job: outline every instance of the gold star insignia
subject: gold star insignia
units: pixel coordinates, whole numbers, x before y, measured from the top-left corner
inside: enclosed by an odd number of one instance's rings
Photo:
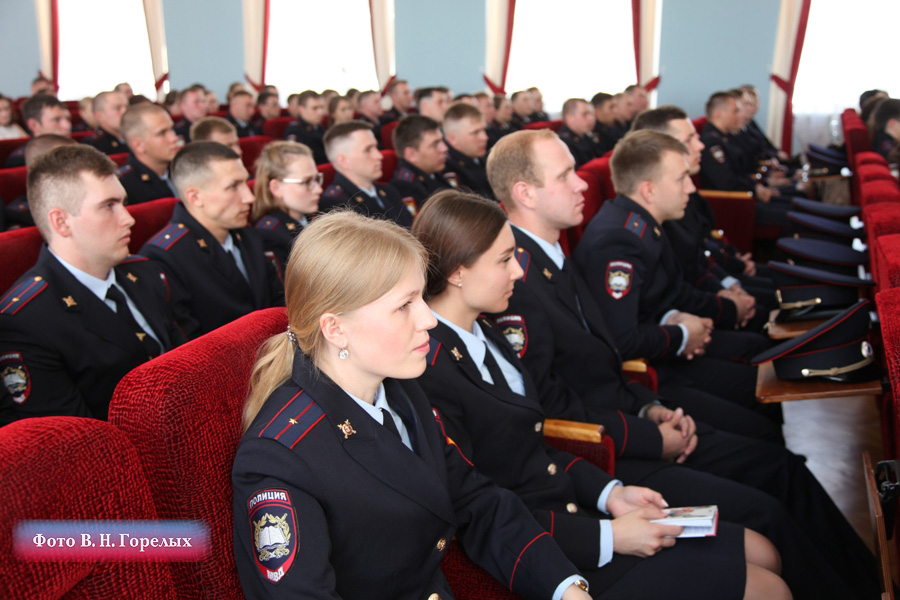
[[[293,418],[292,418],[288,420],[291,425],[295,425],[297,424],[297,420]]]
[[[135,334],[139,340],[139,341],[143,342],[145,337],[147,336],[147,334],[142,332],[136,332]]]
[[[148,174],[142,174],[141,176],[141,180],[146,182],[147,180],[148,182],[150,178]]]
[[[296,225],[293,223],[288,223],[287,222],[286,227],[289,231],[293,231],[296,229]]]
[[[136,276],[129,272],[126,276],[130,281],[134,283],[138,281],[138,279]]]
[[[178,228],[183,228],[186,226],[182,223],[179,223],[178,226]]]
[[[202,239],[198,239],[197,242],[199,247],[204,249],[208,247],[206,242]]]
[[[357,196],[356,199],[357,203],[362,203],[364,202],[364,198],[360,196]]]
[[[383,191],[385,190],[378,190],[379,195],[383,197],[387,194]]]
[[[77,303],[72,296],[68,296],[63,298],[62,299],[62,300],[66,305],[67,308],[69,308],[77,305]]]
[[[35,282],[43,281],[41,280],[44,279],[40,276],[35,276],[34,279]]]
[[[551,280],[552,278],[552,273],[546,268],[544,268],[542,272],[546,279]]]
[[[451,353],[455,360],[458,361],[462,359],[462,355],[460,351],[455,347],[451,349]]]
[[[655,226],[654,229],[654,233],[658,238],[661,234],[660,230],[659,228]]]

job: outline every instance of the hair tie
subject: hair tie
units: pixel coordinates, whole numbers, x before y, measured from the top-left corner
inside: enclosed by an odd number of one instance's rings
[[[295,333],[291,330],[291,326],[289,325],[288,325],[286,331],[286,335],[290,342],[294,345],[298,347],[300,347],[299,346]]]

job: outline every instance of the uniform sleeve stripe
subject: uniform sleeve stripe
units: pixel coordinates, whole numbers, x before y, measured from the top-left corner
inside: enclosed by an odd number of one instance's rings
[[[623,438],[620,450],[617,456],[617,458],[622,456],[627,445],[628,435],[628,425],[623,413],[619,409],[618,413],[623,422]]]
[[[581,457],[576,457],[565,467],[565,471],[568,472],[573,465],[577,462],[583,460],[583,458]]]
[[[551,522],[550,523],[550,532],[551,537],[553,536],[555,528],[555,512],[551,510],[550,513]]]
[[[532,540],[523,548],[518,557],[514,565],[510,579],[509,584],[509,589],[512,590],[513,583],[517,567],[522,557],[527,549],[536,541],[543,536],[549,536],[550,534],[546,531],[541,533]]]

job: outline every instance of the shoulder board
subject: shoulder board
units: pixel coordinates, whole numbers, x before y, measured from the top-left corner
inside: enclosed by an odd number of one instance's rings
[[[88,136],[83,139],[83,142],[95,142],[103,138],[104,132],[101,130],[96,130]]]
[[[259,437],[272,439],[291,449],[310,431],[325,418],[325,413],[310,396],[301,390],[273,417],[259,433]]]
[[[270,215],[264,217],[257,222],[255,226],[256,229],[267,230],[271,230],[275,229],[280,222],[278,218]]]
[[[171,223],[148,240],[147,243],[161,248],[168,251],[173,245],[188,233],[189,229],[182,223]]]
[[[133,170],[132,166],[128,164],[124,164],[126,165],[123,165],[117,169],[117,176],[121,178],[129,173]]]
[[[25,144],[14,150],[11,154],[11,156],[24,156],[26,144]]]
[[[5,296],[0,301],[0,314],[14,315],[23,307],[48,287],[48,283],[40,276],[33,276],[22,281],[9,290]]]
[[[632,211],[628,215],[625,222],[624,227],[626,229],[638,236],[642,238],[646,229],[646,223],[642,216]]]
[[[528,251],[521,247],[517,247],[515,254],[516,259],[523,271],[523,275],[522,279],[523,283],[526,281],[531,260],[531,256]]]
[[[148,258],[138,254],[133,254],[124,259],[120,264],[130,264],[140,262],[144,262],[149,260]]]
[[[432,366],[435,364],[439,351],[442,345],[441,342],[434,337],[430,337],[429,342],[429,351],[426,357],[427,365]]]
[[[403,167],[396,172],[395,176],[398,180],[408,182],[413,182],[415,179],[415,173],[407,167]]]
[[[343,192],[342,188],[338,185],[332,185],[328,187],[323,195],[327,198],[336,198],[340,196]]]

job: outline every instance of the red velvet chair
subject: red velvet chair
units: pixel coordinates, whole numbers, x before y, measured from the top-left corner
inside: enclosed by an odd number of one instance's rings
[[[323,182],[322,184],[323,190],[329,186],[333,180],[335,176],[336,171],[331,163],[325,163],[317,166],[317,171],[323,174]]]
[[[879,292],[875,298],[878,313],[881,324],[882,341],[884,356],[884,365],[885,373],[890,382],[890,389],[884,396],[882,404],[882,424],[884,445],[889,457],[896,457],[897,450],[900,446],[900,410],[894,401],[895,395],[893,390],[900,390],[900,288],[894,288]]]
[[[708,118],[706,116],[702,116],[692,120],[692,122],[698,134],[702,132],[707,122]]]
[[[175,198],[163,198],[126,207],[136,220],[131,231],[131,240],[129,244],[130,253],[137,253],[147,240],[158,232],[163,229],[172,216],[175,204],[179,201]]]
[[[274,141],[271,137],[263,135],[264,136],[252,136],[238,139],[242,152],[242,162],[252,177],[255,172],[255,163],[261,152],[264,147],[271,142]]]
[[[857,166],[864,164],[879,164],[884,166],[888,166],[888,163],[884,157],[876,152],[872,151],[861,151],[854,155],[854,165]]]
[[[870,243],[870,255],[876,254],[877,276],[875,280],[878,290],[882,291],[891,288],[900,287],[900,234],[890,234],[881,236]]]
[[[388,183],[391,179],[396,169],[398,162],[397,156],[394,150],[382,150],[381,153],[383,158],[382,167],[382,175],[377,181],[377,183]]]
[[[79,142],[88,137],[94,133],[94,131],[77,131],[71,133],[72,139]]]
[[[27,168],[25,166],[12,168],[0,169],[0,197],[4,204],[8,204],[26,193],[27,173]]]
[[[560,118],[559,120],[537,121],[538,122],[529,123],[524,125],[523,129],[528,130],[550,129],[554,131],[558,131],[563,125],[563,122]]]
[[[124,153],[121,153],[109,155],[109,158],[120,167],[124,165],[127,161],[129,155],[128,151]]]
[[[249,376],[259,347],[270,336],[285,331],[287,320],[284,308],[274,308],[252,313],[140,366],[127,375],[118,385],[110,406],[109,421],[126,433],[138,451],[161,519],[200,519],[209,526],[211,550],[206,559],[195,563],[173,563],[176,595],[180,598],[214,598],[239,600],[243,598],[233,555],[231,468],[241,433],[241,413],[248,389]]]
[[[3,267],[0,271],[0,295],[9,289],[16,280],[36,263],[43,240],[36,227],[28,227],[0,233],[0,263]]]
[[[859,164],[853,174],[852,181],[852,198],[855,204],[862,204],[862,184],[874,181],[887,181],[892,183],[895,188],[897,188],[897,179],[891,174],[890,170],[886,165],[870,163],[868,164]]]
[[[295,119],[289,115],[266,120],[263,125],[263,135],[267,136],[275,140],[279,140],[283,139],[286,127]]]
[[[897,184],[896,180],[886,179],[878,179],[864,182],[860,184],[860,195],[858,199],[860,204],[864,209],[871,205],[881,203],[895,203],[900,202],[900,189]]]
[[[10,154],[28,142],[30,138],[24,137],[26,138],[17,138],[0,140],[0,168],[5,163]]]
[[[21,520],[154,520],[157,516],[147,481],[136,452],[125,433],[103,421],[71,417],[45,417],[21,420],[0,428],[0,479],[3,483],[0,497],[0,596],[7,598],[57,599],[130,598],[174,599],[181,596],[175,595],[170,564],[146,561],[118,562],[93,560],[42,562],[19,560],[13,552],[13,527]]]
[[[399,123],[399,121],[393,121],[382,126],[379,137],[381,138],[382,146],[385,150],[394,150],[392,135],[394,129]]]

